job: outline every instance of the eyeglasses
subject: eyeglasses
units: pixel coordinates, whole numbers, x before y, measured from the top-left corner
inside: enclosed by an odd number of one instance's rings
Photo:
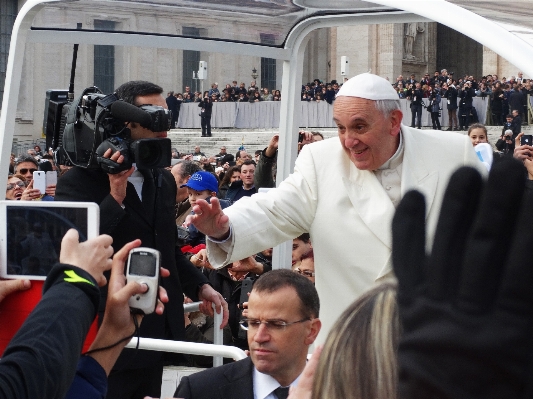
[[[15,183],[8,183],[6,187],[6,191],[7,191],[14,189],[17,185],[20,188],[26,187],[26,186],[25,182],[21,181],[19,181]]]
[[[28,173],[28,171],[33,174],[33,172],[35,172],[39,169],[34,168],[26,169],[28,168],[23,168],[17,171],[21,174],[24,175]]]
[[[264,324],[268,331],[281,331],[285,330],[288,326],[299,323],[312,320],[310,318],[306,318],[296,321],[292,322],[288,322],[281,320],[271,320],[263,321],[256,319],[246,318],[239,321],[241,328],[246,331],[251,330],[253,331],[258,329],[261,324]]]
[[[309,277],[315,277],[315,272],[314,272],[310,270],[301,270],[300,268],[296,268],[294,271],[299,274],[302,275]]]

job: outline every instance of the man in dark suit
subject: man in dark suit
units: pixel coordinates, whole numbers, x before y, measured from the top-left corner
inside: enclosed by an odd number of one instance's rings
[[[279,269],[263,274],[255,283],[249,298],[247,315],[248,339],[250,350],[250,357],[246,359],[191,375],[182,379],[173,397],[188,399],[252,399],[258,397],[269,399],[286,399],[289,386],[296,385],[299,377],[305,366],[309,346],[314,342],[322,324],[318,318],[319,308],[319,298],[313,284],[305,277],[286,269]]]
[[[423,103],[422,99],[423,97],[423,93],[420,83],[415,83],[415,87],[410,91],[409,95],[411,99],[411,103],[410,107],[411,107],[412,118],[411,127],[415,128],[415,120],[416,122],[416,127],[421,130],[421,119],[422,115]]]
[[[169,110],[170,110],[172,114],[171,125],[171,129],[173,129],[177,127],[177,123],[179,115],[180,102],[179,101],[175,96],[173,91],[171,91],[165,101]]]
[[[164,169],[138,170],[134,167],[116,174],[108,174],[101,169],[86,169],[76,166],[63,176],[57,187],[56,200],[96,202],[100,208],[100,233],[112,235],[114,248],[118,249],[134,239],[141,239],[143,246],[161,251],[161,265],[170,271],[170,276],[160,282],[167,291],[170,300],[162,317],[154,313],[145,317],[140,330],[140,336],[163,339],[183,340],[185,336],[183,305],[183,292],[192,299],[215,303],[218,307],[223,306],[227,321],[227,305],[221,296],[209,285],[207,279],[175,248],[176,238],[175,213],[176,183],[170,172]],[[159,396],[162,378],[163,356],[160,352],[127,350],[122,353],[109,377],[108,398],[142,398],[146,395]],[[162,88],[149,82],[135,81],[123,84],[115,91],[120,99],[137,106],[149,104],[166,108],[166,102],[162,95]],[[167,131],[154,132],[130,121],[127,125],[131,133],[131,140],[167,137]],[[113,153],[110,148],[103,156],[121,164],[125,158],[118,152]],[[104,288],[101,292],[105,298],[108,292]],[[100,302],[105,304],[105,299]]]

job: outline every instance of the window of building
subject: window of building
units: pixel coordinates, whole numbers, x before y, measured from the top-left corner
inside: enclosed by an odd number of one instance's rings
[[[98,87],[103,93],[108,94],[112,93],[115,88],[115,51],[114,46],[104,45],[94,45],[94,85]],[[100,31],[111,31],[115,30],[115,21],[98,20],[94,20],[94,29]]]
[[[1,109],[4,90],[8,56],[12,30],[17,13],[17,0],[0,0],[0,107]]]
[[[200,82],[193,79],[193,72],[196,74],[198,70],[201,53],[199,51],[187,50],[183,50],[183,65],[182,86],[181,91],[185,93],[185,87],[188,86],[191,88],[191,92],[198,91],[200,86]],[[190,37],[201,37],[201,33],[199,28],[191,27],[183,27],[182,32],[183,36]]]
[[[276,59],[261,57],[261,88],[267,88],[270,90],[276,89]],[[275,45],[276,41],[275,35],[263,33],[261,33],[260,36],[261,43],[269,45]]]

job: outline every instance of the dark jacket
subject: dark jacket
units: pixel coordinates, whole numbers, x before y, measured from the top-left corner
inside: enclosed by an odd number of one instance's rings
[[[233,363],[232,363],[183,377],[174,395],[175,398],[194,399],[254,399],[253,386],[253,364],[250,357]]]
[[[436,93],[437,94],[432,94],[429,98],[428,111],[432,113],[439,113],[440,111],[440,106],[441,98],[440,94]]]
[[[238,180],[231,183],[225,197],[225,199],[230,201],[232,203],[239,199],[240,198],[236,198],[240,191],[243,187],[243,184],[241,180]],[[249,190],[245,190],[245,192],[243,196],[251,196],[256,193],[257,193],[257,190],[254,186],[253,188]]]
[[[185,336],[183,304],[183,292],[195,302],[199,286],[208,282],[198,269],[187,260],[180,250],[176,250],[175,200],[177,187],[173,176],[166,169],[155,169],[154,190],[152,198],[145,198],[141,202],[133,185],[128,181],[124,209],[110,196],[110,188],[108,175],[102,169],[92,170],[74,167],[59,180],[56,191],[56,200],[97,202],[100,208],[100,233],[112,235],[113,239],[113,247],[116,251],[132,240],[139,238],[144,246],[156,249],[161,252],[161,265],[170,270],[170,277],[161,280],[161,284],[167,291],[170,300],[165,306],[165,312],[163,316],[152,314],[145,317],[140,328],[140,336],[153,338],[183,340]],[[162,353],[151,351],[137,351],[130,349],[125,349],[115,365],[115,369],[135,369],[158,364],[162,359]],[[108,291],[104,287],[102,291],[102,299],[100,313],[102,317]],[[146,205],[152,203],[153,207]]]
[[[467,108],[471,108],[473,103],[473,98],[475,95],[475,91],[471,88],[466,88],[462,90],[461,89],[460,95],[461,101],[461,105]]]
[[[213,104],[211,100],[212,99],[202,99],[198,104],[198,106],[202,108],[201,112],[201,116],[204,117],[209,118],[211,117]]]
[[[444,98],[446,98],[447,105],[447,109],[450,110],[454,110],[458,108],[457,101],[458,96],[458,92],[456,88],[454,87],[449,87],[444,96]]]
[[[514,142],[514,137],[511,143],[507,143],[506,141],[501,138],[499,139],[498,139],[495,145],[498,150],[501,151],[504,156],[507,156],[512,157],[514,152],[515,145]]]
[[[99,301],[99,289],[91,275],[79,268],[59,263],[51,270],[43,288],[43,297],[10,342],[0,361],[0,398],[5,399],[25,398],[40,399],[63,399],[75,376],[76,368],[85,338],[96,315]],[[71,270],[88,282],[66,282],[65,270]]]
[[[410,91],[409,96],[411,98],[412,104],[421,105],[422,105],[423,101],[422,100],[424,96],[423,91],[420,89],[415,89]]]
[[[274,175],[277,163],[277,150],[273,157],[266,156],[266,147],[262,152],[254,173],[254,185],[257,190],[260,188],[271,188],[275,187]]]
[[[516,91],[512,91],[509,97],[509,107],[510,111],[516,110],[520,113],[518,114],[523,114],[524,110],[524,106],[526,105],[526,98],[522,92],[518,90],[514,90]]]

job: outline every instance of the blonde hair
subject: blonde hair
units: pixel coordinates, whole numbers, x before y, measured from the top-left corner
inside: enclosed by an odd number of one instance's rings
[[[324,347],[315,376],[312,398],[345,399],[394,399],[398,397],[398,379],[397,350],[400,333],[400,326],[396,296],[396,284],[392,282],[385,282],[362,295],[339,318],[329,334]]]

